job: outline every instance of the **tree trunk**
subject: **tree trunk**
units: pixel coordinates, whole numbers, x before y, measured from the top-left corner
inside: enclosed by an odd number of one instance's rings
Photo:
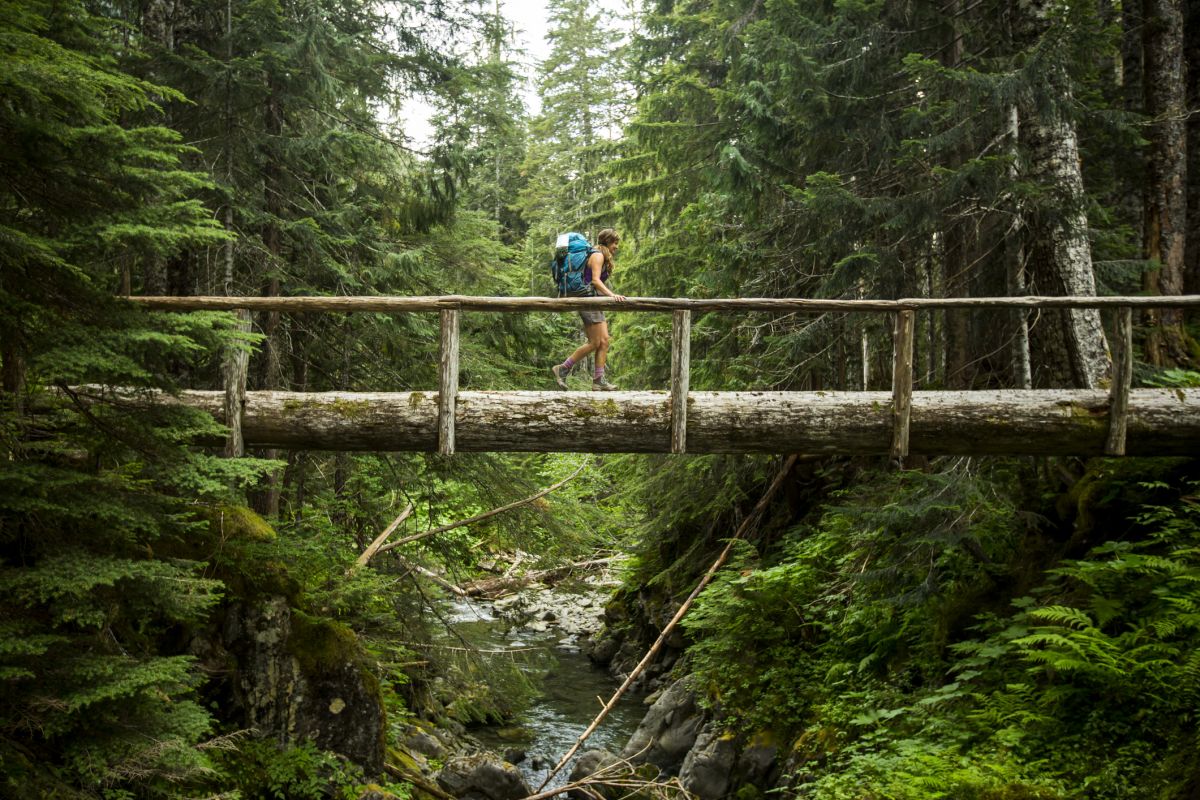
[[[1187,164],[1186,103],[1184,73],[1182,0],[1143,0],[1143,54],[1145,74],[1145,111],[1151,123],[1148,129],[1149,149],[1144,197],[1143,252],[1145,258],[1155,263],[1143,275],[1143,288],[1149,294],[1178,295],[1183,293],[1187,220],[1186,168]],[[1158,367],[1190,364],[1182,312],[1172,309],[1148,312],[1145,322],[1149,329],[1145,349],[1147,360]]]
[[[1057,202],[1030,211],[1025,222],[1028,275],[1031,292],[1044,295],[1095,296],[1095,284],[1090,251],[1086,236],[1087,222],[1076,134],[1073,124],[1056,111],[1042,111],[1046,116],[1031,119],[1027,113],[1020,130],[1029,154],[1030,175],[1048,189]],[[1083,309],[1046,313],[1031,331],[1031,348],[1036,351],[1034,383],[1039,386],[1093,388],[1100,385],[1109,367],[1099,310]]]
[[[526,392],[461,392],[457,408],[456,441],[458,451],[557,452],[670,452],[670,404],[667,392]],[[908,452],[926,455],[1103,455],[1108,435],[1109,392],[1102,390],[990,390],[965,392],[913,392]],[[783,453],[884,455],[893,446],[891,392],[690,392],[688,419],[689,453]],[[242,432],[248,445],[304,449],[370,452],[408,451],[433,452],[437,447],[437,393],[332,393],[249,392],[246,399]],[[1130,392],[1127,423],[1128,455],[1190,455],[1200,449],[1200,389],[1135,389]],[[178,398],[159,394],[153,402],[188,405],[223,418],[224,393],[185,390]],[[128,404],[136,408],[142,395],[129,395]],[[346,481],[342,470],[334,483]]]
[[[281,90],[273,73],[268,79],[269,89],[264,114],[264,128],[267,138],[267,154],[264,169],[264,203],[266,219],[262,232],[263,243],[267,254],[266,267],[268,278],[264,291],[265,296],[278,297],[281,289],[279,274],[282,262],[280,219],[282,215],[282,170],[279,164],[278,148],[284,125],[279,96]],[[281,316],[278,310],[266,311],[262,322],[263,338],[263,357],[260,386],[268,391],[282,388],[282,369],[280,324]],[[278,516],[281,492],[281,475],[278,468],[267,475],[258,500],[258,511],[271,518]],[[279,451],[269,448],[262,455],[268,459],[279,459]]]
[[[11,336],[6,336],[0,351],[0,385],[7,396],[10,408],[18,413],[22,412],[26,381],[26,372],[25,363],[19,347]]]
[[[1028,176],[1045,189],[1045,200],[1025,207],[1027,281],[1031,292],[1048,295],[1095,295],[1095,281],[1088,241],[1084,191],[1076,130],[1065,111],[1072,103],[1071,81],[1064,63],[1046,63],[1038,77],[1041,96],[1019,108],[1021,138],[1028,161]],[[1068,312],[1043,314],[1030,329],[1034,380],[1036,386],[1096,388],[1108,373],[1108,355],[1098,310],[1073,310]],[[1014,0],[1010,5],[1014,41],[1028,50],[1038,45],[1044,37],[1056,33],[1052,26],[1065,24],[1054,13],[1057,3],[1050,0]]]
[[[947,388],[962,389],[970,385],[972,378],[970,371],[971,362],[970,333],[971,312],[965,308],[945,311],[945,343],[946,351],[944,384]],[[950,219],[944,225],[942,233],[943,283],[947,296],[966,297],[970,295],[968,270],[970,239],[965,221]],[[959,68],[963,53],[963,38],[961,30],[961,17],[963,0],[952,0],[946,5],[949,16],[948,42],[943,51],[943,64],[951,69]],[[960,166],[961,155],[955,153],[950,168]],[[947,209],[945,213],[948,217],[954,209]]]
[[[1015,207],[1010,225],[1003,236],[1007,291],[1010,296],[1022,296],[1028,293],[1025,258],[1021,230],[1023,224],[1021,208]],[[1030,357],[1029,315],[1027,309],[1014,309],[1011,313],[1012,317],[1011,356],[1012,384],[1017,388],[1027,389],[1032,388],[1032,371]],[[1006,148],[1013,161],[1008,171],[1008,178],[1014,182],[1020,179],[1018,169],[1020,117],[1018,108],[1014,105],[1007,109]]]
[[[1091,296],[1096,292],[1090,251],[1086,237],[1087,221],[1083,207],[1084,195],[1076,135],[1073,125],[1058,113],[1049,112],[1047,117],[1031,120],[1020,128],[1029,152],[1031,174],[1059,200],[1056,210],[1045,207],[1032,213],[1026,221],[1028,272],[1032,293],[1047,295]],[[1038,351],[1036,383],[1042,386],[1072,386],[1080,388],[1096,388],[1107,374],[1108,362],[1099,311],[1091,309],[1047,313],[1030,336]]]
[[[1190,113],[1187,119],[1187,235],[1185,245],[1185,293],[1200,294],[1200,114]],[[1200,109],[1200,0],[1187,0],[1185,26],[1185,69],[1187,77],[1187,109]]]

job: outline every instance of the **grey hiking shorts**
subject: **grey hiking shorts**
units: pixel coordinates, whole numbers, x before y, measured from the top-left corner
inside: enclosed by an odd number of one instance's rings
[[[603,311],[595,310],[585,310],[578,312],[583,324],[585,328],[590,325],[607,321]],[[577,294],[560,295],[560,297],[596,297],[594,290],[586,290],[583,293]]]

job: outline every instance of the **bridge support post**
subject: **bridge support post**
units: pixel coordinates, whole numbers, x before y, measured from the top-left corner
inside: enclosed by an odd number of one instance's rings
[[[224,448],[224,456],[228,458],[239,458],[246,454],[243,433],[243,418],[246,399],[249,359],[249,352],[245,347],[244,342],[240,342],[227,353],[222,372],[225,394],[223,405],[224,416],[229,430]],[[248,309],[237,309],[234,313],[237,321],[236,330],[240,333],[248,333],[251,328],[251,315]]]
[[[893,433],[890,455],[893,460],[902,464],[908,454],[913,384],[913,363],[915,320],[915,312],[911,310],[900,310],[895,316],[892,413]]]
[[[1118,308],[1116,332],[1113,350],[1113,368],[1110,392],[1109,425],[1105,454],[1111,456],[1124,456],[1126,451],[1129,399],[1133,372],[1132,307]]]
[[[453,455],[455,451],[455,415],[458,390],[460,311],[456,309],[444,309],[440,311],[439,371],[438,428],[438,452],[442,455]]]
[[[672,339],[671,406],[671,453],[682,454],[686,452],[687,427],[687,406],[690,376],[690,338],[691,316],[690,310],[676,310],[673,314]]]

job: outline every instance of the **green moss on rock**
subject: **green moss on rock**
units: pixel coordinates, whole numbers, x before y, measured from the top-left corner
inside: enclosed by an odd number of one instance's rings
[[[356,635],[351,629],[330,619],[314,617],[298,611],[293,613],[291,634],[288,638],[287,650],[296,660],[305,674],[320,676],[330,675],[342,669],[348,664],[359,664],[363,658]],[[367,689],[373,688],[375,694],[379,693],[378,681],[371,675],[371,682]]]
[[[211,532],[217,539],[227,542],[231,540],[254,541],[262,542],[275,540],[277,535],[273,527],[261,516],[246,506],[226,504],[210,506],[202,515],[208,520]]]

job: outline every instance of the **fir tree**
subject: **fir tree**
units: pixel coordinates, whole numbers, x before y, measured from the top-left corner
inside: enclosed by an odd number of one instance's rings
[[[198,622],[221,591],[194,560],[156,556],[156,549],[192,533],[196,502],[223,495],[230,480],[245,481],[259,472],[253,462],[219,462],[180,446],[198,433],[217,433],[212,421],[179,412],[141,408],[137,392],[172,389],[169,373],[182,365],[205,369],[204,350],[218,349],[230,339],[226,315],[154,316],[138,313],[113,296],[123,268],[169,259],[189,247],[216,245],[225,235],[196,197],[212,184],[182,164],[194,154],[177,133],[162,126],[123,124],[128,117],[150,118],[164,101],[182,99],[176,91],[124,74],[116,63],[127,47],[120,25],[89,13],[84,3],[24,3],[0,6],[0,105],[4,182],[0,190],[0,234],[5,242],[0,264],[0,338],[5,342],[0,479],[0,643],[0,748],[5,766],[5,793],[24,796],[88,791],[171,797],[211,771],[199,744],[212,733],[212,721],[192,695],[198,679],[189,656],[160,644],[163,634]],[[105,387],[123,387],[115,397]]]

